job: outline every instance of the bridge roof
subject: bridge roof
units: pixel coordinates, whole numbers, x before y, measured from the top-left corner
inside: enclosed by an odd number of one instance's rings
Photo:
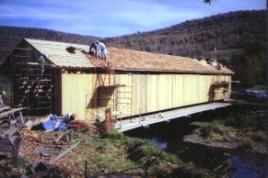
[[[185,57],[169,55],[164,54],[124,49],[109,47],[107,49],[107,60],[105,61],[100,58],[98,60],[93,56],[87,53],[89,49],[89,46],[85,45],[76,44],[59,42],[43,40],[31,39],[26,38],[24,40],[41,53],[46,56],[49,61],[59,67],[71,68],[84,69],[99,68],[106,67],[108,62],[114,70],[119,71],[126,71],[155,72],[178,73],[186,73],[209,74],[228,74],[232,75],[234,73],[229,69],[223,66],[219,71],[216,67],[209,65],[205,65],[196,59]],[[72,47],[75,49],[73,53],[68,52],[67,47]],[[83,50],[84,52],[80,51]]]

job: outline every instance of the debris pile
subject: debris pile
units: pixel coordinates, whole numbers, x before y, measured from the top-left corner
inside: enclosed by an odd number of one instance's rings
[[[21,154],[30,164],[29,167],[31,169],[35,169],[35,167],[41,164],[46,165],[48,171],[50,167],[61,167],[62,163],[67,161],[68,163],[72,161],[65,157],[67,155],[80,144],[81,140],[80,138],[72,138],[72,131],[58,132],[53,132],[45,133],[42,131],[32,131],[25,128],[21,131],[24,142]],[[37,171],[29,171],[34,175]]]
[[[24,162],[24,168],[26,168],[23,172],[24,176],[22,177],[45,176],[52,175],[59,170],[63,161],[69,161],[64,158],[80,144],[82,138],[76,137],[71,133],[76,129],[88,129],[91,127],[92,132],[97,132],[97,129],[92,126],[87,122],[79,120],[75,120],[74,115],[68,114],[60,117],[53,114],[46,118],[34,118],[28,117],[26,122],[22,114],[23,108],[11,108],[6,106],[0,108],[0,154],[5,156],[3,158],[9,160],[5,163],[13,165],[12,167],[18,167],[21,162]]]
[[[0,152],[3,153],[10,154],[14,162],[17,162],[17,160],[20,150],[21,150],[22,140],[21,134],[18,127],[25,122],[21,112],[24,108],[11,108],[7,106],[4,106],[0,108]],[[19,116],[16,115],[20,114],[19,115]]]
[[[61,116],[51,115],[45,118],[28,118],[27,122],[21,126],[15,125],[23,142],[18,157],[18,166],[9,164],[10,169],[6,170],[7,166],[0,161],[0,171],[5,171],[11,173],[8,175],[4,174],[4,177],[11,177],[15,175],[23,175],[22,178],[43,177],[90,177],[106,175],[108,176],[115,175],[131,175],[142,176],[147,174],[170,174],[178,168],[180,161],[174,156],[169,156],[163,151],[155,149],[146,141],[128,137],[120,133],[113,131],[113,125],[114,121],[111,114],[109,108],[106,112],[106,119],[96,127],[84,121],[76,120],[72,118],[72,114]]]

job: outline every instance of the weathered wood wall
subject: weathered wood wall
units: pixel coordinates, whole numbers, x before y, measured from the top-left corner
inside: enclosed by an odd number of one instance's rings
[[[96,74],[80,74],[62,73],[62,114],[70,112],[75,113],[79,119],[88,119],[94,121],[96,118],[96,114],[103,116],[104,108],[107,107],[111,107],[113,111],[121,111],[122,113],[119,117],[123,117],[172,108],[177,107],[190,105],[228,98],[230,97],[231,87],[231,75],[208,75],[186,74],[126,74],[115,74],[116,85],[120,85],[114,90],[110,87],[98,90],[98,94],[96,96],[96,78],[97,80]],[[225,81],[229,83],[228,88],[221,87],[213,88],[213,84],[222,82]],[[92,103],[96,103],[93,108]]]

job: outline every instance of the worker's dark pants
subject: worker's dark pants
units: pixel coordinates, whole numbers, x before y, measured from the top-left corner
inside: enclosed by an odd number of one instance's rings
[[[42,80],[43,78],[43,76],[45,71],[45,67],[43,63],[42,62],[40,71],[41,77]]]
[[[95,45],[91,46],[90,46],[89,52],[92,54],[94,54],[94,52],[92,51],[94,48],[96,57],[98,60],[98,47]]]

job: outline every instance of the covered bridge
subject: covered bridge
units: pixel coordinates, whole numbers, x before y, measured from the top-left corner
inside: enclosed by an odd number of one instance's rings
[[[231,83],[233,72],[225,67],[217,64],[215,65],[208,64],[204,61],[183,57],[160,54],[124,49],[108,48],[107,61],[101,60],[100,57],[98,61],[94,56],[87,54],[90,46],[74,44],[50,41],[31,39],[23,39],[14,50],[12,54],[13,74],[13,105],[18,106],[25,106],[29,108],[29,112],[33,114],[43,114],[54,113],[56,114],[75,113],[79,119],[85,119],[93,121],[97,118],[104,118],[104,109],[111,108],[114,115],[119,118],[124,118],[182,107],[212,102],[229,98],[231,90]],[[41,55],[42,57],[44,61],[40,61]]]

